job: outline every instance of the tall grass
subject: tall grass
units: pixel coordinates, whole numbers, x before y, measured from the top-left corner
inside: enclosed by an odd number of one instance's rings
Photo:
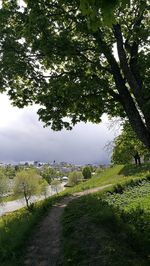
[[[36,226],[40,221],[46,215],[47,211],[49,211],[54,202],[58,201],[63,197],[59,196],[54,196],[50,198],[40,202],[36,203],[32,212],[30,212],[25,208],[23,208],[19,210],[6,215],[0,218],[0,265],[3,266],[18,266],[22,265],[22,260],[23,254],[27,244],[27,242],[29,238],[32,233],[36,228]]]

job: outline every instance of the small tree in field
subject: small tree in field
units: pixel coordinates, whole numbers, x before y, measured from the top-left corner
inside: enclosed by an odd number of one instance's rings
[[[24,198],[25,198],[26,204],[28,209],[31,210],[31,207],[29,201],[31,197],[31,196],[39,194],[42,192],[41,189],[42,188],[41,183],[41,179],[42,179],[40,175],[38,174],[37,173],[35,169],[25,169],[18,172],[15,178],[15,183],[14,190],[15,194],[23,194]]]
[[[83,177],[82,173],[77,171],[74,171],[70,173],[68,178],[69,180],[69,182],[68,182],[70,186],[73,186],[79,183],[80,180],[84,178]]]
[[[82,172],[84,179],[88,179],[91,178],[91,172],[90,167],[86,166],[87,167],[84,167]]]

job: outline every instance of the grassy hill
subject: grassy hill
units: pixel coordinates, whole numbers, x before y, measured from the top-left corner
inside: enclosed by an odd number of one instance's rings
[[[150,178],[149,165],[144,165],[140,168],[133,166],[126,166],[124,167],[118,166],[108,170],[97,181],[95,180],[94,184],[103,184],[109,180],[117,186],[95,194],[85,196],[75,201],[72,201],[67,207],[64,213],[63,220],[63,227],[64,265],[79,265],[84,266],[89,265],[100,266],[98,265],[107,266],[109,265],[114,266],[143,266],[150,265]],[[92,184],[92,180],[90,180],[88,185]],[[103,176],[107,176],[106,180]],[[117,169],[119,170],[117,174]]]
[[[72,193],[86,190],[94,187],[98,187],[111,184],[111,186],[98,193],[81,197],[81,198],[73,201],[66,207],[63,217],[63,235],[62,244],[63,242],[64,265],[79,265],[83,266],[86,265],[118,266],[122,265],[126,266],[130,265],[143,266],[150,265],[149,257],[150,253],[150,181],[150,166],[149,164],[138,167],[132,165],[124,166],[123,165],[111,167],[101,173],[96,175],[89,180],[78,185],[63,192],[58,196],[52,197],[44,201],[37,203],[32,213],[29,213],[26,209],[22,209],[13,213],[0,218],[0,265],[7,266],[11,266],[22,265],[22,255],[28,243],[28,238],[37,227],[36,226],[49,210],[53,204]]]
[[[138,167],[134,165],[125,165],[127,166],[122,165],[118,165],[108,168],[104,170],[99,174],[94,175],[93,177],[85,182],[79,184],[72,188],[67,189],[63,194],[66,193],[70,194],[76,192],[83,191],[92,188],[102,186],[109,184],[115,185],[118,184],[123,184],[133,179],[133,180],[145,177],[149,172],[150,170],[150,165],[148,164],[144,164],[139,167]]]

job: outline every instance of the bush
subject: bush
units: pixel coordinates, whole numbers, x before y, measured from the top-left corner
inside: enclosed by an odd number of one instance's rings
[[[73,186],[79,183],[79,180],[80,182],[83,178],[83,176],[81,172],[75,171],[70,173],[68,178],[69,180],[69,182],[68,182],[70,186]]]
[[[84,179],[88,179],[91,178],[91,172],[90,167],[86,166],[88,167],[84,167],[82,172]]]

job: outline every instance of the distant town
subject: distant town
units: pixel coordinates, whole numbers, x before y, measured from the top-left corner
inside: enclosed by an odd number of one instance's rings
[[[96,164],[98,163],[92,164],[88,164],[82,165],[84,164],[78,165],[77,163],[77,165],[65,162],[55,162],[57,161],[50,162],[32,161],[22,161],[18,162],[14,162],[10,163],[5,162],[0,162],[0,167],[6,167],[10,166],[18,168],[16,167],[26,167],[33,166],[38,169],[40,170],[41,169],[46,165],[50,167],[51,168],[55,169],[57,171],[64,173],[68,173],[74,171],[82,171],[82,168],[85,166],[91,166],[95,168],[105,168],[109,166],[105,164]]]

